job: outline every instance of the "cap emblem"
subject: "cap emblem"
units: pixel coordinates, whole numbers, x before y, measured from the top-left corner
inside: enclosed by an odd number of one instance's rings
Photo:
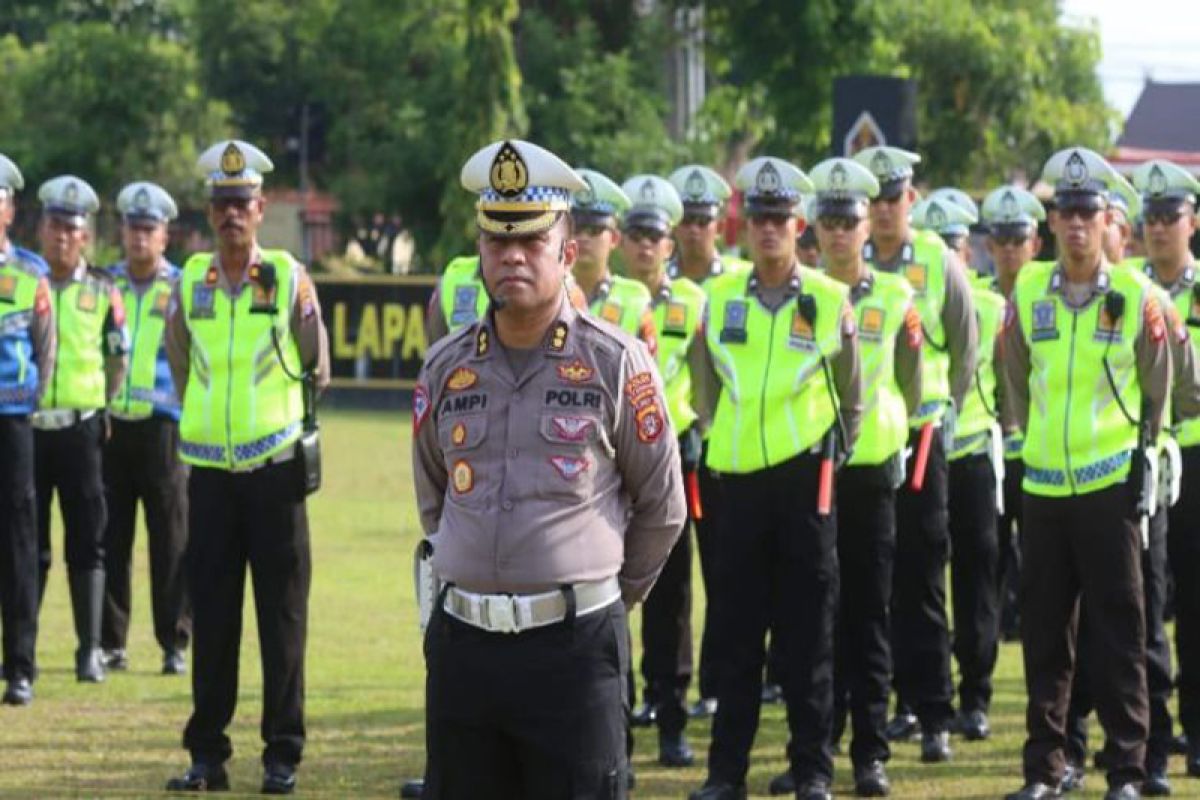
[[[1148,186],[1150,195],[1162,195],[1167,189],[1167,178],[1158,164],[1153,166],[1149,176]]]
[[[755,179],[755,188],[758,193],[765,194],[771,194],[778,193],[781,188],[782,182],[778,171],[772,163],[768,161],[759,170]]]
[[[139,210],[144,211],[149,209],[150,205],[150,199],[148,190],[145,188],[141,188],[136,194],[134,200],[134,207]]]
[[[947,217],[941,206],[936,201],[930,204],[927,216],[927,222],[930,227],[936,230],[946,227],[947,223]]]
[[[840,163],[834,165],[829,176],[829,188],[834,191],[843,191],[847,188],[848,178],[847,169]]]
[[[891,160],[885,151],[880,150],[872,157],[871,164],[871,170],[878,176],[888,176],[893,170],[893,165]]]
[[[497,152],[489,173],[491,188],[499,194],[505,197],[513,197],[522,193],[528,185],[528,169],[521,155],[509,142],[505,141]]]
[[[1069,183],[1077,186],[1088,180],[1089,174],[1086,163],[1079,152],[1075,151],[1067,160],[1064,171],[1064,175]]]
[[[684,190],[686,195],[690,198],[695,199],[699,199],[703,198],[707,190],[707,183],[699,170],[693,170],[689,175],[685,182]]]
[[[79,190],[77,185],[74,181],[70,181],[65,188],[63,198],[67,204],[73,205],[77,202],[79,194]]]
[[[583,178],[587,186],[575,194],[575,202],[577,206],[587,207],[593,205],[596,201],[595,189],[590,176],[584,175]]]
[[[639,191],[640,200],[650,203],[654,203],[656,200],[656,190],[653,181],[647,179],[643,181]]]
[[[1017,219],[1020,215],[1020,213],[1016,197],[1011,191],[1006,191],[1001,200],[1001,216],[1006,219],[1011,220]]]
[[[231,141],[226,147],[221,156],[220,165],[221,171],[227,174],[237,174],[243,172],[246,168],[246,164],[245,157],[237,146]]]

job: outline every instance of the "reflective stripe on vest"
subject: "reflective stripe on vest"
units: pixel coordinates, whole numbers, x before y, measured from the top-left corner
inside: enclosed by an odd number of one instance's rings
[[[1033,495],[1059,497],[1094,492],[1122,482],[1130,471],[1130,453],[1137,445],[1137,427],[1126,419],[1111,390],[1102,359],[1106,356],[1126,409],[1135,416],[1140,412],[1142,395],[1138,381],[1134,345],[1151,291],[1149,280],[1131,270],[1111,270],[1109,292],[1120,292],[1126,300],[1121,320],[1109,321],[1102,294],[1080,310],[1071,309],[1051,286],[1055,264],[1029,264],[1022,268],[1014,293],[1022,333],[1030,349],[1029,416],[1023,453],[1025,468],[1023,488]]]
[[[638,337],[644,312],[648,309],[651,303],[651,296],[647,288],[638,281],[611,274],[607,279],[610,283],[607,292],[601,291],[590,303],[589,310],[595,316],[617,326],[631,335]]]
[[[917,428],[927,422],[940,419],[950,398],[949,371],[949,359],[946,337],[942,319],[946,288],[945,263],[945,245],[937,234],[931,231],[914,231],[912,243],[904,245],[902,262],[894,273],[906,279],[914,290],[914,304],[921,318],[924,335],[924,348],[922,356],[922,401],[916,413],[909,421],[910,427]]]
[[[835,422],[834,403],[822,372],[821,356],[829,358],[840,352],[842,312],[847,306],[848,288],[809,268],[799,266],[800,292],[814,297],[816,309],[815,328],[800,314],[796,298],[771,313],[748,288],[752,273],[729,274],[716,278],[708,285],[709,307],[704,336],[722,386],[709,439],[706,464],[717,472],[748,473],[779,464],[813,447]]]
[[[488,307],[489,299],[479,272],[479,256],[463,256],[454,259],[446,265],[441,281],[440,296],[441,308],[448,329],[451,333],[475,322],[485,314]]]
[[[113,411],[125,418],[142,419],[156,415],[178,420],[180,416],[180,407],[166,355],[164,336],[173,283],[179,270],[169,264],[166,273],[155,278],[152,284],[139,293],[134,290],[132,281],[123,269],[115,271],[117,284],[122,293],[129,319],[130,341],[129,368],[125,379],[111,405]]]
[[[860,298],[854,307],[857,314],[863,405],[859,436],[848,464],[855,465],[879,465],[903,448],[908,437],[907,410],[903,394],[895,379],[895,342],[913,295],[912,289],[901,276],[874,271],[874,283],[870,293]]]
[[[261,297],[261,288],[247,280],[235,300],[208,277],[212,254],[197,254],[188,260],[181,278],[180,297],[191,338],[191,364],[180,426],[180,453],[183,460],[194,465],[236,470],[257,466],[290,446],[300,434],[303,411],[301,384],[284,373],[270,335],[274,327],[289,372],[299,376],[301,369],[299,354],[289,326],[296,290],[295,263],[287,252],[263,250],[262,260],[276,268],[277,282],[274,299]],[[258,293],[261,308],[274,308],[274,314],[251,311]]]
[[[989,288],[974,284],[971,289],[979,328],[979,347],[976,371],[966,395],[963,407],[956,420],[955,439],[948,458],[954,460],[987,451],[989,440],[986,435],[995,423],[998,412],[996,366],[994,359],[993,343],[997,340],[1007,304],[1003,296]]]
[[[26,415],[35,410],[39,371],[34,355],[33,343],[30,331],[37,295],[38,277],[30,272],[12,264],[0,265],[0,415]]]
[[[663,380],[667,410],[673,428],[678,435],[687,430],[697,418],[692,405],[692,378],[687,362],[688,349],[699,327],[705,303],[705,292],[692,281],[685,278],[678,278],[670,281],[670,296],[654,304],[653,315],[657,333],[657,363]]]
[[[54,371],[41,405],[42,409],[97,410],[106,406],[106,383],[103,348],[104,328],[111,306],[110,285],[89,271],[80,282],[73,280],[63,288],[51,288],[58,341]]]

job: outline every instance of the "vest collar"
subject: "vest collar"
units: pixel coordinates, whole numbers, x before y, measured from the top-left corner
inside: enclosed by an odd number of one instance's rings
[[[786,288],[786,295],[789,297],[799,294],[801,289],[801,276],[796,262],[793,262],[791,274],[785,284]],[[747,275],[746,293],[755,295],[761,298],[762,292],[767,290],[762,287],[757,277],[757,273],[756,269],[751,269]]]
[[[235,288],[230,282],[227,274],[221,265],[219,252],[214,252],[208,270],[208,282],[213,283],[212,276],[215,276],[215,284],[230,295],[236,294],[249,281],[250,268],[256,265],[262,266],[263,262],[262,251],[256,243],[252,248],[248,262],[240,283]]]
[[[670,278],[675,279],[687,276],[683,273],[680,261],[677,254],[671,257],[667,263],[665,272]],[[706,278],[716,277],[722,275],[725,271],[725,264],[718,254],[711,260]]]
[[[651,305],[653,307],[663,303],[669,302],[672,296],[672,284],[671,277],[664,271],[659,288],[653,293]]]
[[[548,328],[539,349],[547,356],[558,358],[572,357],[576,351],[574,340],[576,335],[574,329],[578,325],[579,313],[573,306],[564,290],[561,296],[559,310],[556,318]],[[495,330],[494,311],[489,308],[488,312],[476,323],[474,333],[474,346],[470,360],[477,361],[491,359],[496,349],[501,346]]]
[[[601,303],[605,302],[611,293],[614,282],[612,273],[606,270],[605,276],[595,286],[592,294],[587,299],[590,306],[596,303]]]
[[[1195,262],[1189,263],[1176,281],[1169,285],[1161,283],[1150,260],[1146,259],[1143,263],[1142,269],[1145,275],[1162,288],[1173,298],[1190,289],[1196,282],[1197,273]]]
[[[1092,280],[1090,293],[1087,299],[1083,304],[1085,306],[1097,296],[1106,294],[1111,286],[1111,265],[1102,258],[1100,266]],[[1062,264],[1058,261],[1051,275],[1048,288],[1050,292],[1059,294],[1065,301],[1067,282]]]
[[[850,293],[851,305],[855,304],[872,293],[875,283],[875,272],[869,267],[867,267],[866,275],[850,288]]]
[[[873,240],[868,240],[863,247],[863,258],[875,268],[887,272],[895,272],[905,265],[914,262],[915,252],[911,231],[909,232],[896,257],[888,261],[877,260],[875,246]]]
[[[74,283],[80,283],[85,281],[88,273],[89,266],[86,260],[81,258],[79,263],[68,277],[62,280],[54,279],[51,272],[47,276],[51,284],[55,288],[64,288]]]

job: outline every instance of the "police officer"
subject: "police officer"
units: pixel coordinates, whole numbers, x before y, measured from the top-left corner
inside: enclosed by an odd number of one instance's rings
[[[8,231],[16,214],[16,192],[21,190],[24,185],[23,178],[16,164],[0,152],[0,250],[11,264],[19,261],[39,274],[44,275],[48,274],[48,267],[44,259],[37,253],[19,246],[9,238]]]
[[[688,278],[669,279],[664,268],[674,246],[670,234],[683,215],[683,207],[674,185],[657,176],[641,175],[629,179],[621,186],[633,205],[623,214],[621,250],[629,274],[649,289],[658,345],[657,364],[664,383],[667,414],[678,436],[685,483],[689,497],[689,518],[644,606],[642,629],[643,656],[641,670],[646,683],[645,699],[653,708],[659,734],[659,762],[667,766],[690,766],[695,758],[683,734],[687,719],[686,699],[693,668],[691,616],[691,539],[688,522],[696,513],[700,500],[696,472],[701,453],[701,439],[692,405],[691,378],[685,354],[699,329],[705,303],[704,291]]]
[[[1195,198],[1200,185],[1190,173],[1170,161],[1156,160],[1139,166],[1131,176],[1140,195],[1147,256],[1125,262],[1143,270],[1163,291],[1169,327],[1174,380],[1171,407],[1171,434],[1180,449],[1182,480],[1179,502],[1169,509],[1166,567],[1160,561],[1153,541],[1143,560],[1157,569],[1142,574],[1146,592],[1147,634],[1147,678],[1151,701],[1151,728],[1147,753],[1148,782],[1160,765],[1163,782],[1172,728],[1168,702],[1172,687],[1171,664],[1163,623],[1168,565],[1174,574],[1176,638],[1180,668],[1178,681],[1180,718],[1189,742],[1188,774],[1200,777],[1200,751],[1189,744],[1200,739],[1196,681],[1187,675],[1189,664],[1195,673],[1197,656],[1193,641],[1200,609],[1193,583],[1195,546],[1191,542],[1194,517],[1189,516],[1189,503],[1195,504],[1195,470],[1189,482],[1188,462],[1195,462],[1194,449],[1200,441],[1200,430],[1195,403],[1196,381],[1195,326],[1200,326],[1195,277],[1195,262],[1188,245],[1195,228]],[[1191,648],[1187,656],[1182,652],[1185,646]],[[1198,730],[1195,737],[1188,729]]]
[[[674,232],[676,246],[667,265],[667,276],[673,280],[685,276],[703,288],[714,278],[727,272],[749,269],[749,262],[719,252],[717,246],[721,225],[723,205],[732,194],[732,189],[721,175],[710,168],[699,164],[690,164],[677,169],[668,177],[683,202],[683,216]],[[722,508],[721,497],[722,485],[704,462],[703,455],[696,470],[702,515],[692,520],[705,594],[698,674],[699,698],[689,711],[692,716],[701,717],[711,716],[716,706],[715,676],[721,651],[713,638],[713,609],[716,603],[715,563],[717,523]]]
[[[1140,798],[1148,723],[1143,605],[1140,568],[1142,541],[1139,520],[1149,510],[1144,447],[1157,436],[1172,377],[1166,326],[1157,291],[1146,277],[1132,270],[1113,269],[1102,253],[1103,230],[1111,223],[1108,191],[1114,170],[1096,153],[1077,146],[1057,153],[1047,162],[1042,179],[1055,185],[1061,255],[1055,264],[1032,263],[1022,269],[1010,304],[1003,335],[1003,367],[1013,415],[1026,430],[1021,592],[1028,735],[1024,750],[1025,787],[1007,796],[1012,800],[1033,800],[1057,795],[1064,773],[1065,714],[1072,672],[1077,609],[1081,594],[1091,636],[1090,660],[1096,705],[1108,738],[1108,800]]]
[[[1150,728],[1146,750],[1146,776],[1142,785],[1142,793],[1149,796],[1169,795],[1171,791],[1167,773],[1172,734],[1172,721],[1169,705],[1173,685],[1171,653],[1164,622],[1168,591],[1168,527],[1167,502],[1161,498],[1156,512],[1149,520],[1147,541],[1141,556],[1142,579],[1146,640],[1146,673],[1150,715]],[[1067,717],[1068,742],[1066,749],[1068,768],[1063,787],[1076,788],[1083,784],[1088,751],[1087,718],[1094,706],[1091,690],[1089,651],[1091,634],[1088,626],[1086,609],[1082,609],[1076,650],[1082,655],[1077,660]],[[1103,249],[1115,268],[1141,270],[1154,283],[1155,275],[1142,259],[1125,258],[1132,231],[1129,219],[1141,212],[1141,201],[1134,187],[1120,175],[1113,175],[1108,199],[1115,215],[1104,236]],[[1181,419],[1195,413],[1188,390],[1195,385],[1194,361],[1183,320],[1169,295],[1159,287],[1159,299],[1171,336],[1166,340],[1171,354],[1173,381],[1171,415]],[[1169,444],[1169,433],[1164,431],[1159,438],[1160,451]],[[1096,758],[1097,767],[1104,767],[1104,757],[1103,753]]]
[[[710,279],[731,270],[747,270],[751,265],[743,259],[718,252],[718,243],[723,222],[722,209],[732,194],[732,189],[722,176],[707,166],[691,163],[677,169],[668,177],[683,203],[683,216],[673,232],[677,246],[666,266],[669,278],[686,277],[702,287]]]
[[[920,404],[922,345],[920,318],[913,303],[913,290],[902,277],[874,271],[863,259],[861,250],[869,237],[868,203],[880,186],[869,170],[851,159],[833,158],[816,165],[810,173],[817,190],[811,214],[821,251],[821,265],[829,276],[850,287],[850,298],[855,307],[862,364],[864,406],[859,437],[848,463],[838,474],[837,521],[841,588],[836,639],[835,700],[839,716],[850,710],[854,737],[850,749],[856,796],[886,796],[891,790],[884,765],[891,755],[885,734],[891,671],[888,615],[895,544],[895,491],[902,478],[902,450],[907,439],[907,418]],[[790,793],[794,788],[790,773],[772,780],[771,794]]]
[[[143,503],[149,548],[152,604],[155,636],[162,651],[162,674],[181,674],[186,671],[183,651],[189,641],[191,625],[183,579],[183,556],[186,545],[186,474],[177,452],[180,408],[167,359],[163,337],[170,298],[180,270],[163,257],[168,239],[168,222],[178,214],[175,202],[164,189],[147,181],[128,184],[118,196],[125,260],[110,268],[130,317],[130,369],[109,409],[112,433],[105,449],[104,466],[108,524],[105,536],[106,590],[100,638],[107,669],[127,669],[126,645],[131,607],[131,563],[138,502]]]
[[[706,784],[690,796],[695,800],[744,798],[750,749],[759,721],[765,637],[769,629],[781,652],[782,679],[791,737],[788,755],[799,799],[820,800],[828,797],[832,778],[831,734],[834,613],[839,589],[832,477],[835,462],[850,451],[856,440],[862,405],[855,320],[845,286],[795,261],[798,205],[812,184],[798,167],[775,157],[758,157],[743,166],[734,180],[745,195],[753,271],[724,274],[709,283],[706,321],[689,354],[698,412],[712,424],[706,463],[724,480],[726,504],[718,537],[718,640],[724,650]]]
[[[421,518],[436,575],[445,584],[435,598],[424,644],[427,668],[427,798],[528,797],[625,797],[625,675],[629,665],[625,614],[649,590],[686,520],[682,478],[661,382],[648,352],[620,330],[575,310],[566,300],[562,281],[577,255],[570,233],[570,195],[588,185],[558,157],[528,142],[511,140],[492,143],[472,156],[461,171],[463,187],[479,194],[477,221],[483,275],[494,305],[481,321],[442,340],[429,351],[414,396],[414,479]]]
[[[1003,471],[1003,440],[997,394],[998,336],[1007,300],[976,276],[971,285],[972,299],[976,311],[980,345],[975,375],[956,420],[954,437],[948,452],[948,501],[951,565],[953,627],[952,650],[959,667],[959,713],[953,727],[970,742],[990,737],[988,713],[992,694],[992,676],[998,655],[999,617],[997,510]],[[941,188],[913,207],[913,226],[937,232],[955,252],[963,252],[961,241],[978,218],[975,204],[959,190]]]
[[[989,278],[991,288],[1008,300],[1020,269],[1034,258],[1042,247],[1037,224],[1047,216],[1043,206],[1033,194],[1016,186],[1002,186],[985,196],[981,211],[982,220],[987,230],[986,246],[994,268],[994,275]],[[1001,395],[1002,426],[1004,433],[1003,507],[998,520],[998,540],[1000,551],[997,580],[1001,598],[1000,625],[1001,636],[1007,640],[1018,639],[1017,587],[1020,569],[1020,513],[1022,504],[1021,485],[1024,470],[1021,456],[1024,435],[1007,412],[1007,403],[1003,402],[1003,380],[996,386]]]
[[[978,339],[976,319],[965,268],[934,232],[912,232],[908,218],[917,195],[911,184],[916,155],[895,147],[872,147],[855,154],[855,160],[870,169],[880,183],[880,193],[870,204],[871,238],[864,251],[875,270],[903,275],[914,289],[924,331],[923,402],[910,421],[910,459],[906,467],[907,480],[897,495],[897,545],[892,596],[894,684],[897,692],[897,717],[889,726],[889,738],[908,738],[921,723],[923,762],[939,762],[951,758],[948,729],[953,717],[949,638],[945,604],[945,568],[949,557],[947,440],[952,439],[954,410],[961,408],[973,380]]]
[[[572,271],[574,279],[586,298],[591,313],[633,335],[655,350],[654,323],[650,308],[650,293],[640,281],[614,274],[610,269],[609,260],[612,251],[620,244],[621,236],[617,226],[619,217],[630,206],[630,200],[613,181],[601,173],[580,167],[576,172],[585,183],[585,187],[573,195],[571,211],[579,254]]]
[[[38,601],[37,564],[37,530],[34,479],[34,439],[30,419],[54,370],[56,339],[48,281],[43,274],[40,259],[30,260],[6,239],[14,192],[23,187],[23,178],[17,166],[0,154],[0,626],[3,632],[4,704],[27,705],[33,698]]]
[[[1194,526],[1200,506],[1200,420],[1181,413],[1179,401],[1172,404],[1172,433],[1181,450],[1182,482],[1179,502],[1169,510],[1168,557],[1175,584],[1175,639],[1179,668],[1178,681],[1180,721],[1188,740],[1187,773],[1200,778],[1200,588],[1197,584],[1197,556],[1200,552],[1200,542]],[[1149,277],[1168,293],[1175,314],[1185,323],[1189,349],[1195,347],[1200,318],[1200,275],[1188,245],[1196,229],[1196,199],[1200,184],[1188,171],[1169,161],[1155,159],[1139,166],[1133,173],[1134,186],[1142,192],[1144,237],[1147,258],[1139,263]]]
[[[49,265],[57,338],[56,367],[34,418],[40,561],[40,590],[43,594],[51,561],[50,526],[52,496],[57,489],[65,531],[64,544],[78,647],[76,654],[76,678],[83,682],[100,682],[105,678],[99,641],[105,580],[103,537],[107,516],[103,484],[102,455],[107,433],[105,407],[119,389],[127,369],[127,339],[123,300],[109,274],[88,264],[82,252],[89,239],[88,219],[100,206],[94,190],[81,179],[68,175],[49,180],[38,189],[43,211],[39,226],[42,252]]]
[[[972,277],[978,273],[973,268],[970,228],[979,221],[979,207],[967,193],[955,187],[942,187],[930,193],[928,200],[939,200],[949,202],[968,213],[965,219],[949,219],[935,231],[947,246],[959,259],[961,264],[967,267]]]
[[[426,317],[426,336],[431,344],[451,332],[473,323],[482,316],[487,309],[488,297],[480,276],[478,255],[463,255],[454,258],[447,264],[429,301]]]
[[[208,220],[217,237],[217,253],[196,253],[185,263],[169,308],[166,333],[167,353],[174,382],[182,398],[179,456],[191,466],[188,482],[189,547],[184,570],[193,603],[193,712],[184,731],[184,745],[191,754],[191,768],[166,784],[170,791],[220,790],[229,787],[224,764],[233,751],[225,731],[235,710],[246,563],[253,581],[263,672],[263,793],[292,793],[304,743],[304,662],[311,561],[305,494],[310,488],[308,435],[301,441],[311,395],[328,383],[327,340],[314,287],[305,269],[284,251],[261,249],[256,235],[263,218],[262,175],[274,167],[263,151],[243,141],[220,141],[201,154],[197,166],[206,179],[209,197]],[[307,399],[302,383],[316,386]]]

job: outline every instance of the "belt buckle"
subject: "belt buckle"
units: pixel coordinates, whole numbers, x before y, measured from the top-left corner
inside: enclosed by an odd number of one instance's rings
[[[488,626],[493,632],[504,633],[518,633],[521,629],[518,623],[517,598],[513,596],[495,595],[488,595],[483,598],[483,610]]]

